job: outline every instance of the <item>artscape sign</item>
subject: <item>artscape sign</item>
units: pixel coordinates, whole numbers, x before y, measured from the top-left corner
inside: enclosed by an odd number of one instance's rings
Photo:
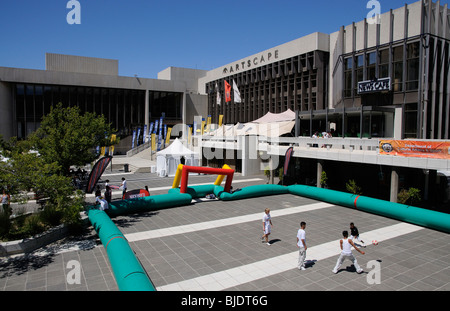
[[[247,60],[242,61],[238,63],[233,64],[224,68],[222,73],[225,75],[228,74],[234,74],[234,73],[254,68],[267,62],[268,63],[273,61],[279,58],[279,52],[278,50],[274,50],[266,53],[263,53]]]
[[[391,79],[389,78],[381,78],[383,79],[379,79],[372,81],[366,81],[358,82],[358,94],[362,94],[376,92],[386,91],[390,91],[391,89]]]

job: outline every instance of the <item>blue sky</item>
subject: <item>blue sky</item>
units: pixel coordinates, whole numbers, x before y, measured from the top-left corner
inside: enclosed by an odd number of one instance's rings
[[[138,76],[148,78],[156,78],[158,72],[170,66],[193,68],[210,70],[259,52],[315,32],[331,33],[337,31],[340,26],[363,20],[371,10],[366,7],[369,0],[312,1],[294,0],[230,0],[226,1],[210,0],[78,0],[81,5],[81,25],[68,25],[66,17],[70,10],[66,8],[68,0],[0,0],[0,30],[1,28],[0,66],[37,69],[45,69],[45,52],[115,59],[119,60],[119,74],[125,76]],[[417,1],[393,0],[379,0],[382,13]],[[449,2],[441,0],[441,4]]]

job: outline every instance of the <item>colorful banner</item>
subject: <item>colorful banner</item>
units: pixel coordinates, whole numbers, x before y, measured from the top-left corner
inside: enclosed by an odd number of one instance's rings
[[[410,157],[422,157],[427,158],[446,159],[450,159],[450,141],[443,141],[439,142],[433,141],[423,141],[401,140],[380,140],[380,154],[401,156]]]
[[[109,155],[112,156],[114,155],[115,145],[113,145],[115,144],[111,145],[109,151]],[[116,136],[117,135],[113,134],[111,136],[111,141],[113,144],[116,140]]]
[[[219,127],[222,126],[223,118],[224,116],[223,115],[219,115]]]
[[[156,135],[157,134],[153,133],[151,135],[151,147],[152,151],[155,151],[156,149]]]
[[[189,127],[188,140],[188,144],[191,145],[192,143],[192,137],[193,129],[190,125]]]
[[[287,175],[290,161],[293,151],[293,147],[289,147],[286,152],[285,155],[285,161],[283,169],[283,176],[285,176]]]
[[[225,87],[225,100],[226,102],[230,102],[231,100],[231,86],[225,79],[224,83]]]
[[[91,193],[93,192],[98,181],[108,165],[111,162],[112,158],[111,156],[107,156],[102,158],[94,165],[94,166],[89,176],[88,182],[86,186],[86,193],[92,194]]]
[[[170,144],[170,140],[172,128],[171,127],[167,129],[166,138],[166,145],[169,145]]]

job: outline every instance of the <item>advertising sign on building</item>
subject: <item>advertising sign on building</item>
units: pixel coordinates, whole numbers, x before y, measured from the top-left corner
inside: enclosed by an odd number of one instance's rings
[[[378,79],[371,81],[366,81],[358,82],[358,94],[363,94],[376,92],[389,91],[391,90],[391,79],[389,78],[381,78],[383,79]]]
[[[446,159],[450,159],[450,142],[446,141],[436,142],[438,141],[421,141],[399,140],[380,140],[380,154],[401,156],[408,157],[422,157],[427,158]]]

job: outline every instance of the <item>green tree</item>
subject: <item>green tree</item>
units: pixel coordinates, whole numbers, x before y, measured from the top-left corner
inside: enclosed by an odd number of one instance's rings
[[[0,161],[0,181],[5,187],[14,200],[23,203],[27,202],[30,192],[35,194],[37,198],[42,199],[44,203],[40,218],[45,225],[54,226],[63,222],[73,227],[81,224],[81,218],[79,214],[83,207],[84,194],[75,191],[71,183],[71,178],[63,175],[60,166],[55,162],[48,163],[37,151],[30,150],[31,142],[27,140],[19,141],[15,138],[5,141],[0,138],[0,152],[4,161]],[[27,224],[35,228],[38,223],[37,217]],[[8,232],[9,228],[4,230]],[[1,235],[5,235],[4,231]]]
[[[118,142],[111,142],[111,135],[114,131],[106,120],[104,116],[98,116],[94,113],[86,112],[83,116],[77,106],[64,108],[60,102],[56,107],[52,107],[50,113],[43,117],[41,125],[36,132],[28,137],[33,146],[40,154],[46,163],[57,162],[63,175],[68,175],[71,166],[83,166],[96,160],[100,155],[96,151],[96,146],[110,146]]]
[[[356,184],[355,180],[349,180],[347,184],[346,182],[346,190],[351,193],[357,195],[361,195],[362,193],[362,189]]]
[[[408,203],[412,205],[421,201],[421,199],[420,190],[412,187],[407,190],[406,189],[402,189],[398,194],[397,202],[403,204],[408,204]]]

